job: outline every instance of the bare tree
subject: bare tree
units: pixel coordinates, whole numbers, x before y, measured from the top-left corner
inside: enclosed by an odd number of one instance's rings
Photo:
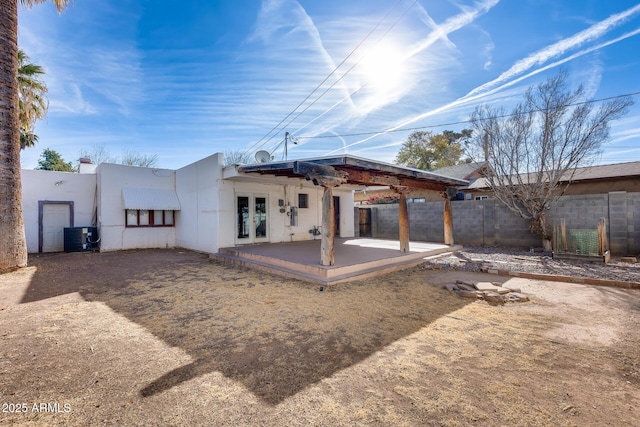
[[[126,165],[144,167],[153,167],[157,166],[159,159],[158,154],[148,154],[140,153],[134,150],[128,149],[123,151],[121,157],[112,156],[105,146],[100,144],[95,144],[89,148],[81,150],[80,157],[87,157],[91,160],[93,164],[98,165],[102,163],[113,163]]]
[[[225,150],[224,155],[224,165],[240,164],[244,164],[251,163],[252,159],[250,153],[240,150],[228,150],[230,151]]]
[[[80,153],[80,157],[87,157],[91,160],[93,164],[98,165],[102,163],[117,163],[117,158],[111,156],[111,155],[104,145],[100,144],[96,144],[86,149],[82,149]]]
[[[119,160],[118,163],[125,165],[133,166],[146,167],[153,167],[157,166],[159,159],[158,154],[145,154],[141,153],[131,150],[125,150]]]
[[[582,86],[572,92],[566,88],[567,75],[565,71],[536,86],[528,89],[522,102],[509,114],[502,108],[496,109],[485,105],[477,107],[471,118],[475,133],[473,146],[489,165],[485,180],[495,196],[511,211],[530,222],[530,231],[542,239],[545,250],[551,250],[551,235],[547,222],[546,213],[552,205],[566,190],[577,168],[590,162],[600,153],[601,145],[609,139],[609,122],[622,117],[633,103],[631,97],[621,97],[603,104],[594,112],[592,103],[584,102]]]

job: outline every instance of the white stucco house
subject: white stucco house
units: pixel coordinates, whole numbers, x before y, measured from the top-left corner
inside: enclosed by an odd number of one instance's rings
[[[144,248],[169,248],[178,247],[214,254],[221,248],[257,243],[275,243],[319,239],[321,229],[335,229],[331,236],[355,237],[354,190],[363,186],[381,183],[393,185],[400,191],[408,186],[439,191],[450,185],[460,185],[466,182],[443,176],[351,156],[342,156],[294,161],[272,162],[253,165],[224,165],[223,153],[218,153],[177,170],[137,167],[103,163],[97,166],[82,163],[80,173],[22,170],[23,207],[27,246],[30,253],[64,251],[63,229],[67,228],[97,227],[100,252]]]
[[[302,179],[244,174],[234,165],[224,167],[222,154],[218,153],[177,170],[136,167],[105,163],[80,173],[22,170],[23,208],[28,251],[32,253],[63,251],[63,228],[98,226],[101,251],[108,251],[139,248],[168,248],[179,247],[210,253],[218,252],[218,248],[261,242],[281,242],[316,239],[318,234],[309,232],[320,227],[320,209],[322,188]],[[354,236],[353,192],[350,185],[334,190],[339,233],[343,237]]]

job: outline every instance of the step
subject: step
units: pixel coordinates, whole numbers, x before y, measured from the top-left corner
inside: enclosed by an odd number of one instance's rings
[[[424,262],[426,257],[430,259],[440,256],[448,256],[454,253],[450,251],[419,258],[404,258],[403,262],[388,263],[367,268],[362,268],[358,270],[351,269],[351,271],[341,274],[334,274],[330,276],[314,274],[296,269],[292,269],[278,265],[271,264],[262,260],[234,256],[227,251],[223,251],[216,254],[211,254],[210,258],[221,262],[260,270],[273,274],[296,279],[316,284],[336,284],[351,281],[360,280],[412,267],[420,264]]]

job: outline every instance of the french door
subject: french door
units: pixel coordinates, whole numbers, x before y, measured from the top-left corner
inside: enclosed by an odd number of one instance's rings
[[[268,201],[268,196],[263,194],[239,193],[236,196],[236,244],[245,244],[265,242],[269,241]]]

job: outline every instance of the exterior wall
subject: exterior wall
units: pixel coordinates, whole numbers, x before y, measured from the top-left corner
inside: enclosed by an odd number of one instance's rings
[[[262,181],[225,179],[219,185],[220,215],[220,228],[218,238],[219,247],[229,247],[249,242],[237,239],[236,195],[266,195],[268,202],[268,227],[267,240],[272,243],[307,240],[311,240],[315,238],[309,231],[315,226],[321,226],[321,208],[323,189],[317,186],[309,185],[304,180],[296,181],[292,179],[285,179],[281,182],[263,178]],[[340,198],[340,229],[342,237],[354,237],[353,194],[350,190],[334,189],[333,195]],[[290,225],[290,217],[291,207],[297,207],[299,193],[308,194],[309,208],[298,208],[298,225],[294,226]],[[283,200],[285,206],[279,207],[278,200]]]
[[[576,182],[571,184],[565,193],[567,195],[597,194],[602,193],[606,193],[620,191],[625,191],[629,193],[640,192],[640,179],[636,177],[628,178],[621,177],[621,178],[606,180],[595,180],[588,182]]]
[[[353,208],[354,204],[354,195],[353,191],[347,190],[340,190],[340,188],[333,189],[333,196],[340,196],[340,237],[344,237],[346,238],[355,236],[354,212]],[[319,205],[318,210],[320,215],[321,208]],[[318,221],[322,221],[320,217]]]
[[[221,247],[234,246],[239,243],[236,238],[236,194],[266,195],[268,202],[268,242],[279,242],[319,239],[308,231],[321,225],[321,204],[323,189],[307,181],[286,178],[266,179],[257,175],[223,179],[223,155],[218,153],[176,171],[111,164],[101,164],[97,169],[97,174],[86,174],[40,171],[23,171],[23,205],[27,235],[28,251],[38,251],[38,200],[74,201],[75,226],[91,225],[96,209],[102,251],[148,248],[182,247],[193,250],[214,253]],[[125,187],[169,190],[176,191],[182,209],[175,212],[175,227],[126,227],[126,212],[121,189]],[[353,237],[355,232],[353,190],[337,188],[332,193],[340,199],[340,237]],[[290,226],[290,207],[297,206],[299,193],[308,194],[308,208],[298,208],[298,225]],[[281,199],[285,202],[282,211],[277,202]]]
[[[98,191],[98,223],[101,239],[100,247],[101,251],[106,251],[141,248],[159,248],[176,247],[176,227],[125,227],[125,209],[122,194],[122,188],[126,187],[171,190],[175,190],[175,171],[171,170],[129,166],[103,163],[97,169]],[[176,224],[180,219],[182,211],[177,211],[175,217]]]
[[[238,195],[248,195],[265,196],[267,199],[268,225],[267,241],[272,243],[314,239],[309,229],[321,225],[321,208],[322,188],[311,185],[306,181],[286,178],[275,179],[258,175],[233,175],[225,179],[224,157],[220,152],[176,171],[176,191],[181,204],[181,209],[176,220],[176,246],[199,251],[214,253],[222,247],[229,247],[253,242],[247,239],[237,239],[237,214],[236,199]],[[337,190],[333,194],[340,197],[341,221],[341,235],[345,237],[354,236],[353,195],[351,190]],[[291,207],[297,206],[299,193],[308,194],[308,208],[298,208],[298,226],[290,226],[290,217]],[[278,200],[283,200],[284,206],[279,207]]]
[[[550,224],[557,223],[561,218],[565,219],[567,228],[580,229],[596,229],[599,218],[607,218],[609,244],[612,255],[640,254],[640,215],[638,211],[640,204],[640,193],[613,192],[606,194],[598,194],[565,196],[559,199],[549,212],[548,219]],[[512,213],[498,201],[490,199],[481,201],[456,201],[452,203],[454,232],[454,242],[461,244],[492,246],[505,246],[525,248],[541,246],[541,240],[529,232],[529,222]],[[444,202],[409,203],[410,235],[411,240],[443,242],[444,238],[443,219]],[[368,205],[372,210],[372,227],[373,237],[398,239],[398,205]]]
[[[38,201],[50,201],[73,202],[74,216],[74,226],[88,226],[92,225],[96,204],[96,174],[81,174],[66,172],[58,172],[39,170],[21,170],[22,182],[22,204],[28,253],[37,253],[39,248],[39,214]]]
[[[181,205],[181,210],[176,221],[176,245],[183,248],[212,253],[217,252],[220,230],[230,226],[221,221],[222,214],[228,207],[221,204],[218,191],[219,186],[222,185],[222,168],[224,163],[223,154],[217,153],[176,171],[176,189]]]

